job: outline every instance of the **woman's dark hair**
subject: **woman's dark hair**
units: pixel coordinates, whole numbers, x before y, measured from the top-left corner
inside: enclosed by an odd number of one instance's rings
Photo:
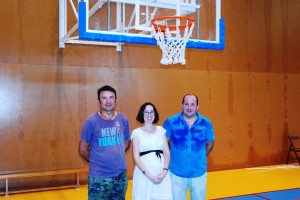
[[[100,93],[104,91],[109,91],[114,93],[115,95],[115,99],[117,99],[116,91],[113,87],[106,85],[102,87],[97,90],[98,100],[100,100]]]
[[[144,120],[144,112],[146,108],[146,106],[148,106],[149,105],[153,107],[154,115],[154,119],[153,123],[157,123],[159,120],[159,115],[157,110],[155,106],[151,102],[147,102],[143,104],[140,108],[136,117],[136,120],[141,123],[142,123],[146,122]]]

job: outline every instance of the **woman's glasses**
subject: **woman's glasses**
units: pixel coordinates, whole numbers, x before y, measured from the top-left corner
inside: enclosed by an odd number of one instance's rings
[[[145,111],[144,110],[144,115],[149,116],[150,115],[154,115],[154,111],[149,111],[151,112]]]

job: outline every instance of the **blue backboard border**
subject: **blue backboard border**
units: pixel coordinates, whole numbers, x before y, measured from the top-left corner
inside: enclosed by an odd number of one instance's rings
[[[87,13],[86,2],[79,2],[78,13],[79,13],[78,18],[78,24],[79,39],[84,40],[91,40],[105,42],[127,43],[138,44],[153,45],[157,45],[156,39],[149,35],[140,35],[127,33],[125,36],[123,33],[115,33],[104,31],[92,31],[88,29],[87,18]],[[211,42],[205,42],[197,40],[191,39],[187,42],[186,47],[187,48],[201,49],[222,50],[225,48],[225,24],[224,19],[220,19],[219,28],[220,33],[219,34],[219,43],[213,41]]]

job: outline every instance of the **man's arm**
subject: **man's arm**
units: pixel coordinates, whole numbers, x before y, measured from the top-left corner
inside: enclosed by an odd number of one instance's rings
[[[206,144],[206,156],[210,155],[209,154],[212,150],[214,146],[214,141],[207,141]]]
[[[129,149],[130,145],[130,140],[128,140],[124,142],[125,144],[125,152]]]
[[[89,147],[90,147],[89,143],[84,142],[80,140],[78,150],[79,153],[84,160],[89,163],[89,154],[90,152]]]

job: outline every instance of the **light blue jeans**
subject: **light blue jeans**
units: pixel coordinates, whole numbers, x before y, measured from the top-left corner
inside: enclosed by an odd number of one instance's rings
[[[206,198],[206,189],[207,177],[207,173],[199,177],[193,178],[185,178],[179,177],[175,175],[170,172],[172,185],[173,200],[185,200],[186,198],[186,192],[189,187],[191,200],[205,200]]]

